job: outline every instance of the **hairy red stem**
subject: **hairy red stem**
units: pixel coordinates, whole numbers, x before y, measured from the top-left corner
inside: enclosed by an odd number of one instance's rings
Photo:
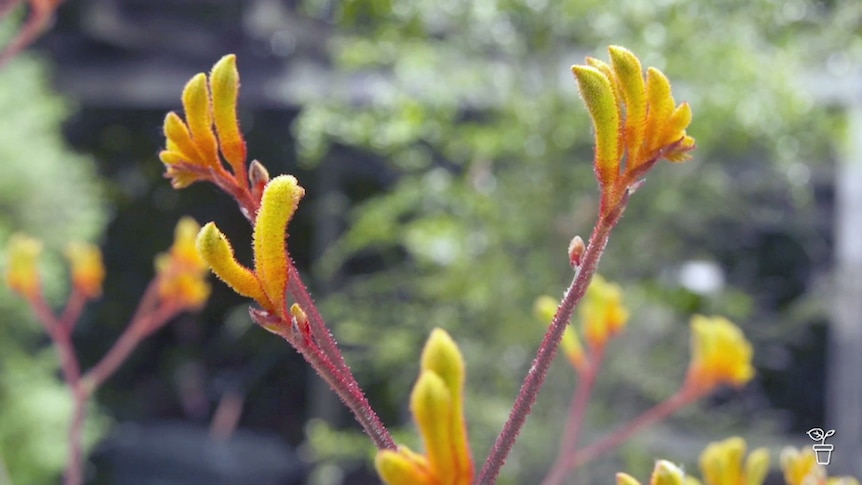
[[[476,482],[481,485],[489,485],[495,483],[501,469],[512,448],[546,378],[548,370],[576,305],[584,296],[606,245],[611,231],[620,219],[628,199],[626,194],[615,208],[600,216],[592,232],[579,269],[565,293],[561,302],[520,389],[508,420],[497,438]]]

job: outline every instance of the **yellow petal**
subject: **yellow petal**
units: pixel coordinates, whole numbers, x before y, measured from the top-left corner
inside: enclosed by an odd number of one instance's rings
[[[465,367],[463,357],[457,345],[447,332],[439,328],[435,328],[429,337],[421,355],[421,370],[432,372],[442,380],[448,390],[451,401],[451,421],[447,424],[439,422],[438,426],[449,426],[449,451],[453,480],[443,483],[464,483],[469,484],[473,475],[473,464],[467,438],[466,426],[463,415],[463,389],[465,377]]]
[[[274,311],[274,307],[266,296],[260,283],[254,273],[236,260],[233,250],[226,236],[220,232],[215,223],[211,222],[203,227],[198,234],[196,244],[197,250],[216,275],[236,292],[241,295],[254,299],[263,307],[269,311]]]
[[[186,125],[175,112],[169,112],[166,116],[164,123],[164,133],[168,142],[170,151],[178,152],[182,155],[182,159],[187,163],[197,164],[206,166],[207,164],[199,152],[193,141]],[[163,159],[163,163],[169,163]]]
[[[629,316],[628,310],[622,304],[622,292],[619,286],[608,282],[599,275],[594,275],[586,294],[579,306],[579,315],[582,321],[584,337],[591,347],[603,347],[610,338],[620,333],[627,321]]]
[[[610,46],[609,50],[614,71],[620,83],[625,101],[625,125],[624,129],[625,143],[628,149],[630,159],[637,156],[640,148],[643,144],[643,140],[646,123],[647,108],[646,89],[641,65],[638,59],[631,51],[619,46]]]
[[[617,473],[616,477],[617,485],[641,485],[635,478],[630,475],[623,473]]]
[[[186,84],[182,94],[182,99],[187,123],[194,143],[202,158],[200,163],[214,168],[220,165],[217,150],[217,141],[212,129],[213,116],[206,77],[203,73],[199,73]]]
[[[683,485],[684,473],[679,467],[668,461],[664,460],[659,460],[656,464],[651,477],[650,485]]]
[[[411,451],[405,447],[399,447],[398,451],[388,450],[380,450],[375,457],[375,468],[386,485],[434,485],[435,481],[429,469],[427,459]]]
[[[675,102],[671,92],[670,82],[660,70],[650,67],[647,71],[647,79],[646,84],[648,112],[647,118],[644,150],[653,150],[659,148],[658,139],[663,135],[666,122],[675,110]],[[643,153],[648,157],[652,155],[651,153]]]
[[[217,131],[222,153],[232,167],[235,174],[243,173],[246,159],[246,146],[240,130],[236,111],[239,88],[239,74],[236,67],[236,56],[232,54],[223,57],[215,64],[210,75],[210,87],[212,94],[212,98],[215,126]]]
[[[283,318],[287,318],[285,295],[288,277],[288,258],[286,242],[288,223],[297,209],[299,201],[304,194],[304,190],[293,176],[283,175],[271,179],[264,190],[254,229],[254,252],[256,273],[269,300],[275,307],[276,313]]]
[[[94,298],[100,296],[102,291],[102,286],[105,276],[105,271],[103,263],[101,249],[97,246],[89,243],[73,242],[68,245],[66,251],[66,255],[70,263],[70,269],[72,281],[76,288],[89,298]]]
[[[450,423],[452,422],[452,402],[451,395],[443,379],[432,371],[424,370],[420,375],[411,394],[410,405],[415,420],[422,435],[430,467],[441,483],[451,484],[460,483],[456,481],[458,464],[452,451],[452,436]]]
[[[620,117],[619,106],[614,95],[614,90],[608,77],[599,69],[589,66],[577,66],[572,66],[572,71],[579,85],[581,95],[593,120],[595,132],[596,149],[595,154],[595,169],[598,180],[601,186],[609,186],[618,178],[622,153],[620,139]]]
[[[606,63],[596,58],[590,57],[586,57],[586,64],[599,70],[607,77],[611,84],[614,93],[614,97],[618,105],[618,109],[620,110],[624,97],[620,83],[612,67]]]
[[[770,464],[770,455],[768,449],[764,448],[758,448],[750,453],[746,461],[745,470],[745,485],[762,485],[768,473]]]

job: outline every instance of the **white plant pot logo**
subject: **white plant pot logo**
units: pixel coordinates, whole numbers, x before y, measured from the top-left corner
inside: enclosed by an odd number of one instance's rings
[[[816,427],[809,430],[807,434],[813,441],[820,441],[820,443],[812,445],[812,448],[815,452],[817,465],[829,465],[831,458],[831,453],[834,448],[834,444],[826,444],[825,440],[836,433],[834,429],[832,429],[825,431],[821,428]]]

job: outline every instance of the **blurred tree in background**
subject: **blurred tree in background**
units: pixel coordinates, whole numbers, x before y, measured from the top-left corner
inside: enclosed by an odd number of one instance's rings
[[[558,297],[571,277],[565,248],[573,234],[588,235],[597,202],[589,122],[568,69],[588,55],[606,59],[607,44],[624,45],[674,80],[674,93],[695,112],[689,132],[699,143],[692,160],[674,170],[658,167],[635,196],[601,263],[600,272],[623,286],[633,317],[625,335],[612,348],[584,436],[591,439],[671,393],[685,372],[691,312],[722,313],[739,322],[755,342],[759,379],[741,394],[729,393],[686,413],[624,450],[625,464],[611,460],[590,465],[580,479],[602,484],[618,468],[645,477],[655,455],[693,459],[701,444],[746,427],[753,444],[822,424],[823,336],[831,244],[833,142],[841,133],[841,119],[817,104],[806,87],[818,73],[841,75],[862,59],[861,6],[853,0],[744,1],[418,0],[219,0],[197,4],[150,0],[70,0],[39,47],[57,63],[59,88],[88,99],[66,124],[65,132],[76,148],[95,155],[113,210],[104,248],[109,275],[104,297],[77,332],[83,363],[94,362],[118,333],[152,271],[151,256],[167,247],[175,220],[184,213],[216,222],[237,242],[249,231],[231,201],[205,186],[175,193],[161,177],[156,155],[163,112],[178,108],[182,83],[227,52],[237,52],[243,80],[241,114],[251,156],[264,162],[271,173],[294,172],[308,191],[290,231],[292,256],[314,276],[314,292],[374,405],[387,423],[407,422],[407,396],[418,367],[417,352],[432,327],[448,328],[468,359],[467,413],[476,460],[483,459],[507,414],[545,327],[532,314],[533,301],[542,293]],[[307,460],[339,459],[316,475],[319,484],[366,464],[371,443],[355,433],[329,391],[313,392],[297,356],[276,338],[250,329],[243,302],[217,283],[208,309],[145,343],[97,398],[120,421],[179,418],[204,422],[225,389],[239,389],[246,397],[242,426],[276,432],[295,445],[308,437]],[[43,188],[29,190],[3,173],[1,236],[23,229],[57,249],[71,236],[93,237],[100,226],[96,187],[86,163],[62,150],[56,126],[63,114],[55,100],[27,91],[44,89],[37,67],[22,56],[1,72],[5,123],[2,169]],[[39,348],[39,334],[18,309],[0,329],[0,440],[10,431],[48,445],[62,459],[60,400],[30,422],[20,416],[37,411],[30,393],[7,391],[16,379],[60,393],[51,376],[53,354],[35,366],[24,351],[5,350],[13,339],[26,349]],[[530,483],[543,474],[555,452],[562,418],[575,382],[563,363],[555,368],[500,483]],[[0,453],[18,482],[29,483],[22,450],[20,465],[5,444]],[[38,464],[41,478],[51,473],[46,454]],[[241,260],[248,261],[248,247],[237,247]],[[41,113],[32,132],[21,131]],[[44,429],[52,412],[59,423]]]
[[[62,136],[61,125],[70,111],[67,103],[56,95],[47,83],[48,69],[45,63],[29,55],[22,55],[0,72],[0,170],[0,247],[4,247],[11,233],[24,232],[43,241],[45,248],[43,271],[46,297],[54,303],[63,302],[67,290],[62,252],[70,240],[95,240],[101,235],[105,222],[105,207],[92,160],[69,149]],[[0,471],[4,464],[15,483],[48,483],[59,473],[65,461],[66,450],[65,433],[71,410],[71,401],[66,388],[56,378],[58,359],[52,347],[43,345],[46,340],[41,327],[33,318],[29,309],[20,298],[11,294],[4,284],[0,290],[0,402]],[[12,22],[4,22],[1,38],[6,39],[13,28]],[[92,423],[100,421],[95,415]]]

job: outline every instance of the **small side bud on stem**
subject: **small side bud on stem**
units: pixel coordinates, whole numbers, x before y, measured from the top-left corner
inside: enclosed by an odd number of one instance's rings
[[[582,257],[586,249],[585,243],[581,237],[577,235],[571,239],[568,249],[569,261],[573,269],[576,270],[580,267]]]

